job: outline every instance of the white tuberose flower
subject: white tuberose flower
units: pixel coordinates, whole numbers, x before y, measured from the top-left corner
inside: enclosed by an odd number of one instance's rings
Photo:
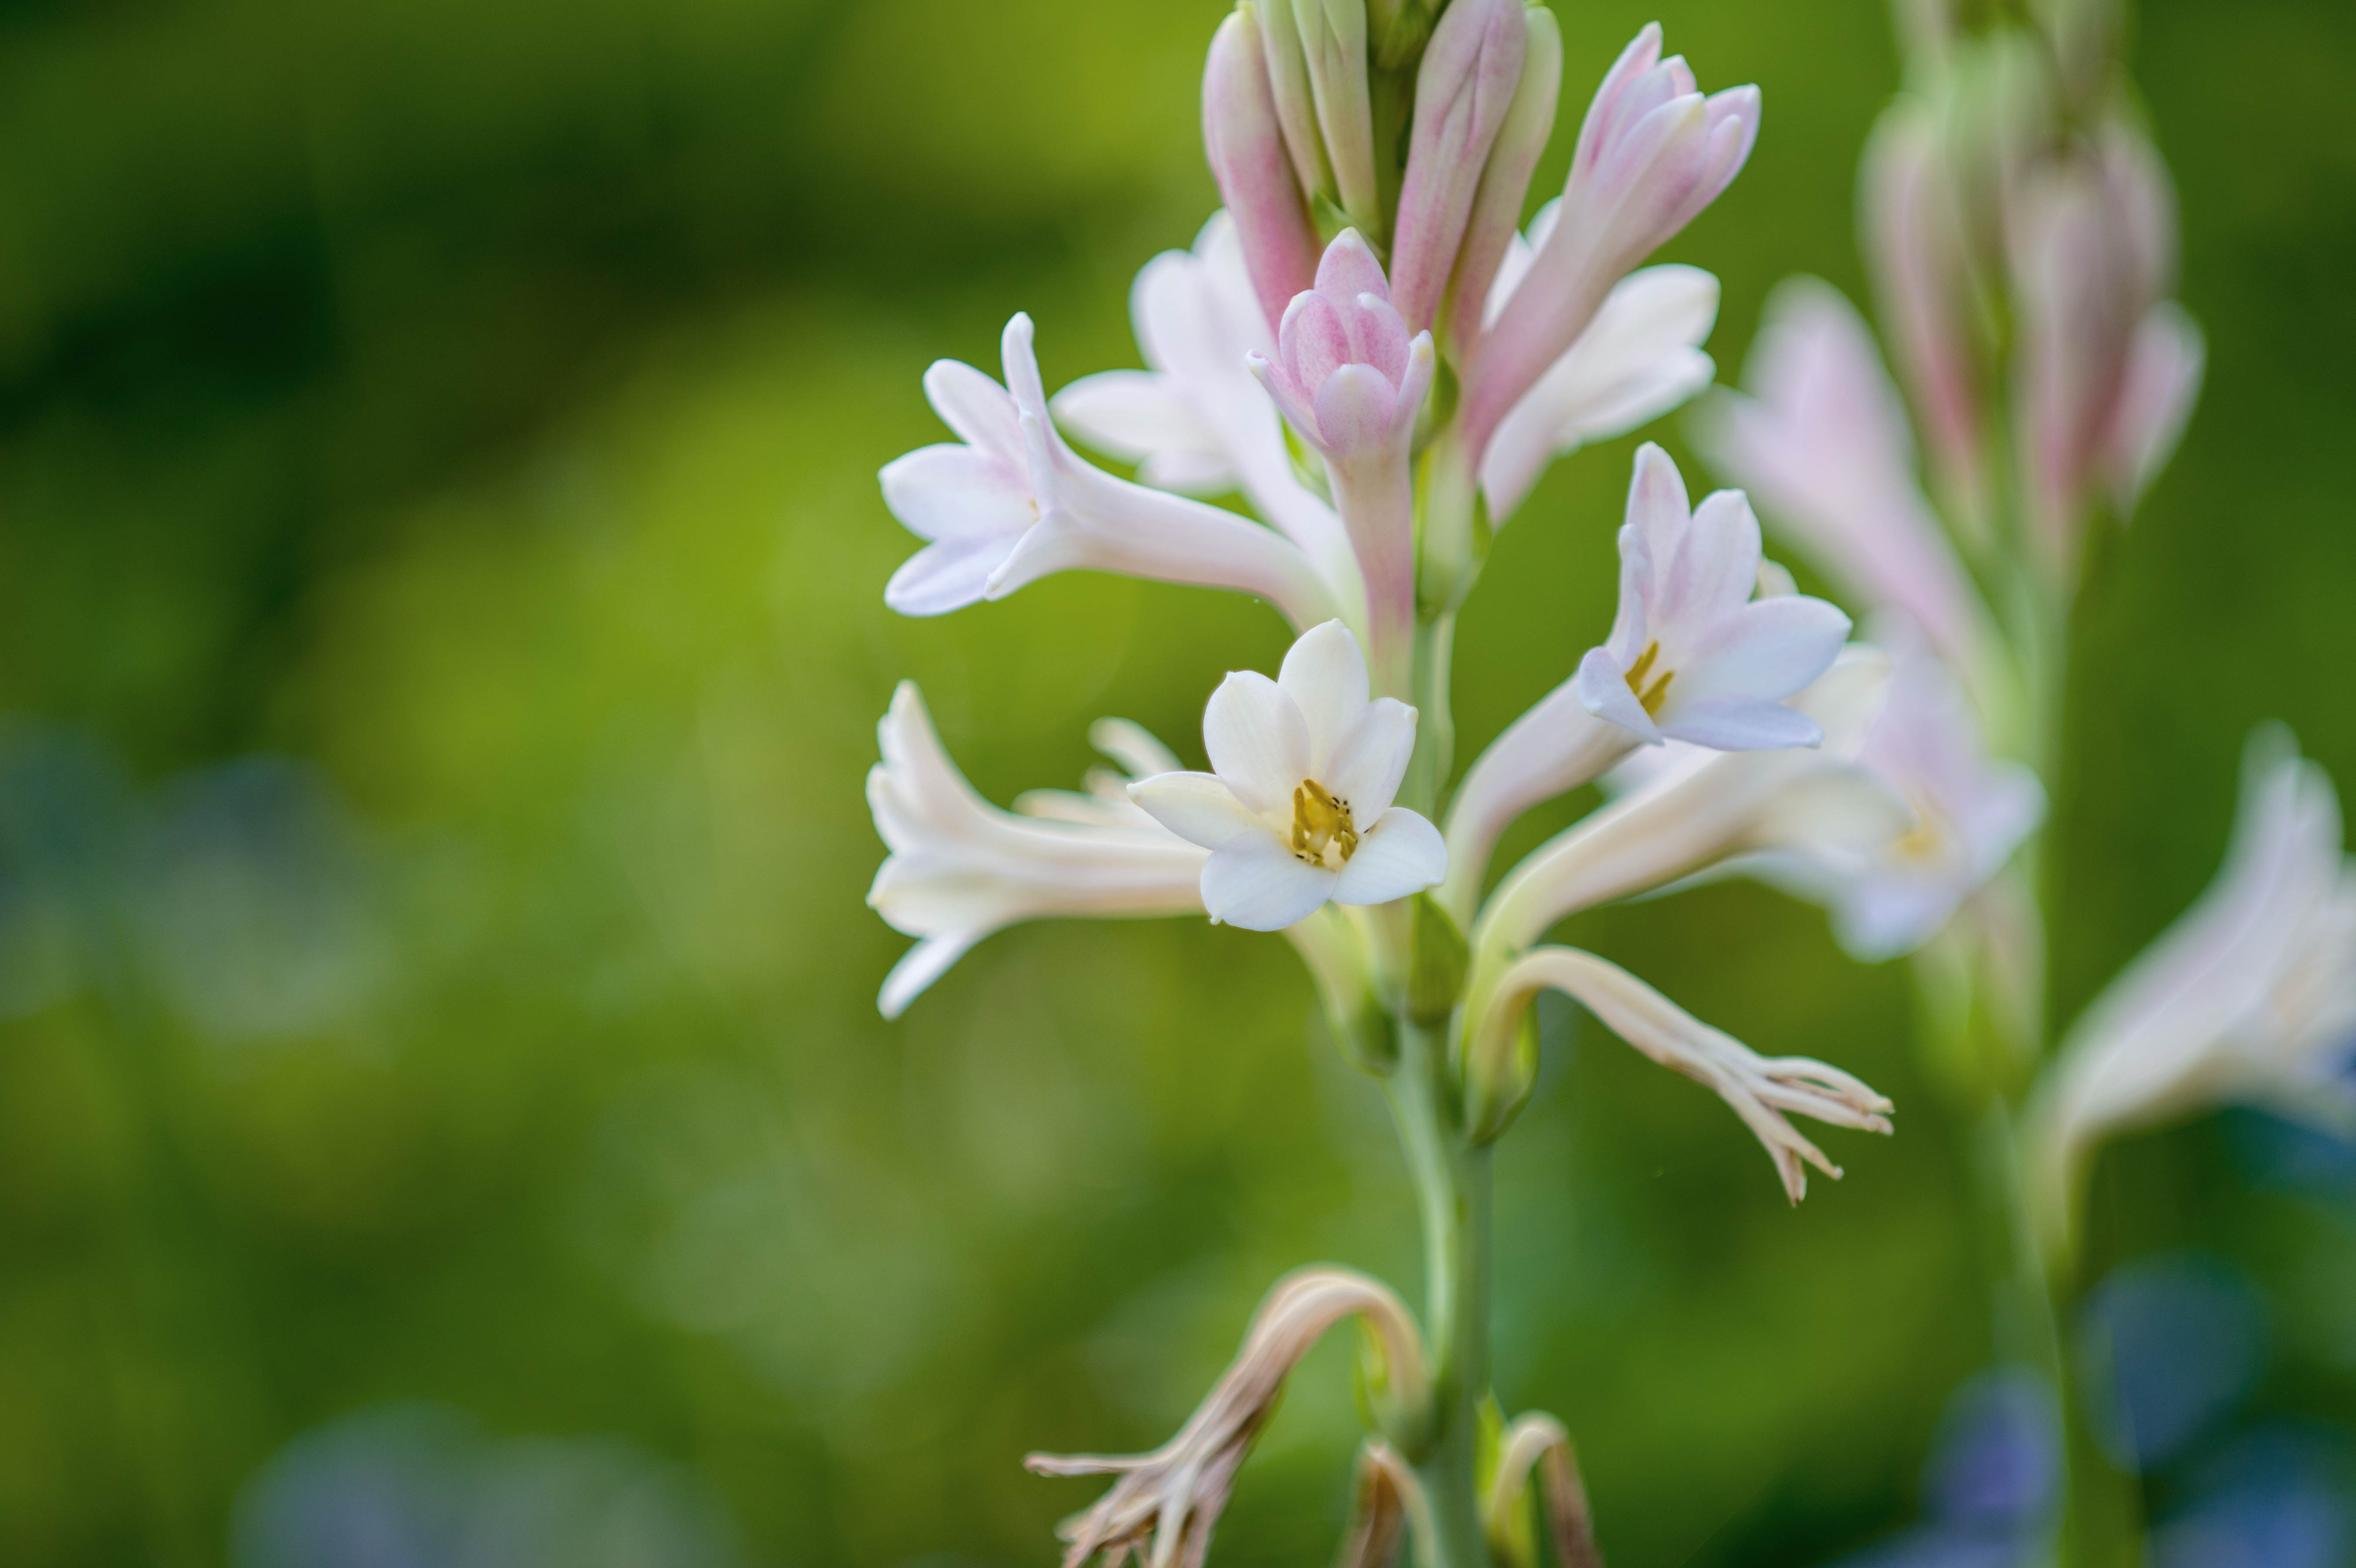
[[[867,901],[894,928],[922,940],[894,966],[882,989],[878,1008],[894,1019],[972,946],[998,930],[1026,920],[1062,916],[1122,917],[1186,912],[1201,907],[1198,887],[1205,855],[1136,811],[1112,780],[1093,778],[1089,795],[1040,791],[1021,800],[1024,816],[1001,810],[979,796],[948,756],[914,683],[903,682],[878,730],[883,759],[868,774],[868,795],[877,829],[891,852],[875,877]],[[1103,720],[1090,733],[1098,748],[1136,773],[1172,766],[1175,760],[1143,731],[1119,720]]]
[[[1752,600],[1762,557],[1759,526],[1740,491],[1717,491],[1694,510],[1675,464],[1657,444],[1639,448],[1620,541],[1622,584],[1617,615],[1607,643],[1585,656],[1577,676],[1580,697],[1590,711],[1655,744],[1672,738],[1726,751],[1815,745],[1823,738],[1816,722],[1782,702],[1829,668],[1851,628],[1848,617],[1825,601],[1794,594]]]
[[[1369,674],[1355,637],[1337,620],[1314,628],[1295,642],[1274,681],[1256,672],[1231,673],[1209,700],[1205,720],[1205,746],[1214,773],[1167,773],[1130,785],[1130,795],[1171,831],[1214,852],[1201,871],[1201,897],[1214,922],[1274,932],[1290,926],[1327,902],[1376,905],[1436,885],[1446,872],[1446,850],[1438,832],[1424,816],[1391,804],[1413,751],[1417,712],[1393,699],[1369,699]]]
[[[1317,624],[1336,610],[1330,586],[1297,545],[1271,530],[1224,509],[1112,477],[1082,461],[1055,431],[1033,354],[1029,317],[1012,316],[1001,342],[1006,386],[956,360],[937,361],[924,378],[927,400],[961,441],[920,448],[886,465],[879,475],[886,505],[909,530],[933,542],[896,571],[884,591],[887,604],[901,613],[930,616],[1005,595],[1054,571],[1092,570],[1248,592],[1270,601],[1298,627]]]

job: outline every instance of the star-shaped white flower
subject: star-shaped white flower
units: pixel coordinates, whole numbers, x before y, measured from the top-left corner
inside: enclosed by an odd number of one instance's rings
[[[1230,673],[1206,706],[1204,737],[1213,773],[1170,773],[1140,781],[1129,789],[1135,801],[1177,836],[1214,851],[1202,871],[1201,894],[1213,921],[1265,932],[1287,928],[1328,902],[1377,905],[1438,884],[1446,870],[1446,848],[1435,827],[1416,812],[1391,805],[1414,750],[1416,710],[1390,698],[1371,700],[1368,670],[1355,636],[1337,620],[1309,630],[1289,651],[1275,681],[1256,672]]]
[[[1694,510],[1675,464],[1657,444],[1640,447],[1619,544],[1622,570],[1618,613],[1607,643],[1586,655],[1577,677],[1580,698],[1591,713],[1622,726],[1650,744],[1674,738],[1725,751],[1817,745],[1822,734],[1815,722],[1782,701],[1827,670],[1850,632],[1850,619],[1827,602],[1795,594],[1753,599],[1762,557],[1759,524],[1740,491],[1718,491]]]

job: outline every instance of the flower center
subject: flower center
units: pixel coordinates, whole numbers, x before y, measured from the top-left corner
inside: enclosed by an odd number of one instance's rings
[[[1656,718],[1675,673],[1673,669],[1663,669],[1648,689],[1644,683],[1661,652],[1658,640],[1653,640],[1628,672],[1626,678],[1632,693],[1635,695],[1648,718]]]
[[[1294,791],[1294,816],[1290,845],[1298,859],[1334,869],[1352,857],[1359,841],[1349,803],[1333,795],[1314,780],[1304,780]],[[1329,859],[1328,849],[1337,852],[1338,860]]]
[[[1927,867],[1944,857],[1949,836],[1944,818],[1924,797],[1909,790],[1909,801],[1915,816],[1915,825],[1891,843],[1890,851],[1893,858],[1909,865]]]

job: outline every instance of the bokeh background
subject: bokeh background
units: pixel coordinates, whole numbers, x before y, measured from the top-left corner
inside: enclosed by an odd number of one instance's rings
[[[993,799],[1078,777],[1089,718],[1132,716],[1193,754],[1203,698],[1226,668],[1274,667],[1282,628],[1246,601],[1076,576],[935,623],[888,616],[880,585],[912,545],[877,499],[876,466],[937,434],[916,379],[937,354],[991,365],[1004,316],[1032,311],[1049,385],[1135,359],[1125,295],[1147,256],[1187,242],[1215,200],[1198,153],[1195,80],[1218,0],[13,0],[0,17],[0,1561],[244,1568],[705,1568],[1039,1563],[1089,1487],[1023,1475],[1026,1449],[1149,1447],[1182,1420],[1279,1272],[1333,1257],[1417,1285],[1406,1185],[1374,1092],[1337,1059],[1284,945],[1194,922],[1023,928],[991,941],[893,1027],[872,996],[904,942],[861,904],[878,859],[860,787],[893,682],[918,678],[958,758]],[[1544,1086],[1502,1155],[1500,1393],[1572,1424],[1615,1565],[1821,1563],[1904,1524],[1947,1399],[1990,1355],[1956,1129],[1909,1061],[1906,976],[1843,960],[1816,912],[1733,884],[1586,918],[1577,933],[1762,1050],[1827,1056],[1898,1097],[1900,1137],[1828,1136],[1849,1175],[1794,1211],[1724,1108],[1565,1012],[1549,1013]],[[2271,716],[2356,787],[2356,522],[2344,468],[2356,420],[2354,11],[2341,0],[2151,0],[2133,54],[2186,216],[2184,299],[2210,333],[2211,374],[2182,452],[2088,592],[2072,692],[2056,1004],[2067,1014],[2206,883],[2224,842],[2242,737]],[[2092,1254],[2168,1354],[2213,1372],[2148,1496],[2160,1515],[2209,1468],[2297,1451],[2328,1524],[2356,1416],[2356,1154],[2243,1113],[2118,1146],[2097,1175]],[[1849,218],[1855,159],[1898,69],[1877,0],[1563,0],[1569,120],[1621,43],[1655,15],[1708,83],[1762,82],[1767,124],[1748,172],[1668,252],[1725,280],[1714,350],[1730,380],[1770,285],[1804,270],[1864,296]],[[1562,465],[1505,537],[1465,618],[1457,682],[1465,754],[1566,673],[1610,620],[1612,536],[1633,439]],[[1233,1565],[1323,1561],[1340,1519],[1353,1419],[1344,1346],[1305,1367],[1219,1538]]]

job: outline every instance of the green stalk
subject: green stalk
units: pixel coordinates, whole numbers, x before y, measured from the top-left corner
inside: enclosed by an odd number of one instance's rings
[[[1384,1084],[1418,1196],[1425,1243],[1425,1329],[1433,1352],[1434,1422],[1430,1447],[1412,1460],[1430,1509],[1432,1526],[1430,1558],[1420,1568],[1486,1568],[1488,1560],[1476,1473],[1480,1403],[1489,1388],[1491,1165],[1488,1148],[1472,1147],[1463,1133],[1450,1081],[1446,1029],[1423,1026],[1403,1017],[1398,1021],[1401,1059]]]

